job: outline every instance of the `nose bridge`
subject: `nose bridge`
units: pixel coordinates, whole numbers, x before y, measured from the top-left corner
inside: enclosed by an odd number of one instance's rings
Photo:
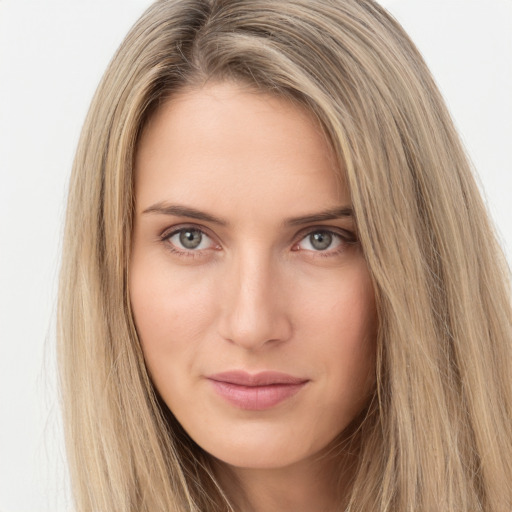
[[[247,349],[256,349],[270,342],[282,341],[289,337],[291,331],[291,327],[285,306],[277,287],[279,280],[279,268],[268,252],[252,250],[247,248],[240,251],[234,259],[228,272],[229,276],[224,283],[226,300],[224,305],[221,323],[221,335],[228,340]]]

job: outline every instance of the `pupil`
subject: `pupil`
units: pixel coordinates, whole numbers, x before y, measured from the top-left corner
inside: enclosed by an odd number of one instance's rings
[[[197,248],[200,244],[202,239],[202,235],[200,231],[196,230],[185,230],[180,233],[180,242],[185,248],[189,249],[193,249]]]
[[[332,241],[332,235],[327,232],[318,232],[310,235],[310,240],[311,244],[315,249],[320,250],[325,250],[331,245]]]

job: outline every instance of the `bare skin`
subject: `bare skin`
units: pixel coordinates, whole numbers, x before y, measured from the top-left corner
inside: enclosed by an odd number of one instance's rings
[[[246,512],[280,512],[284,511],[307,512],[332,512],[342,510],[341,504],[346,502],[346,496],[349,489],[349,483],[350,474],[356,461],[355,457],[346,455],[343,462],[345,466],[340,472],[340,461],[327,453],[324,456],[302,461],[289,467],[274,469],[265,469],[237,468],[233,470],[228,466],[219,462],[218,466],[221,484],[227,491],[234,505],[235,510]]]
[[[322,456],[332,442],[362,410],[374,385],[375,353],[375,310],[373,289],[365,260],[356,237],[349,192],[340,181],[331,151],[312,115],[292,103],[230,83],[216,83],[199,90],[185,90],[160,107],[142,135],[136,159],[136,210],[130,274],[130,293],[135,320],[148,369],[159,394],[192,439],[214,458],[220,482],[230,497],[243,512],[333,511],[339,508],[338,471],[332,458]],[[251,383],[225,382],[242,378]]]

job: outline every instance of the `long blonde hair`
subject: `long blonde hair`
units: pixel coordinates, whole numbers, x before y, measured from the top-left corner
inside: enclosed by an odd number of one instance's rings
[[[60,284],[59,327],[59,359],[68,452],[76,508],[80,512],[226,511],[231,507],[216,481],[208,456],[188,437],[159,400],[148,377],[131,314],[127,282],[133,210],[133,163],[139,134],[157,106],[181,88],[201,87],[207,80],[237,80],[304,104],[320,121],[336,153],[349,184],[360,240],[374,282],[379,320],[376,394],[357,432],[361,439],[358,465],[344,509],[352,511],[487,511],[504,512],[512,509],[512,344],[509,275],[461,144],[440,95],[418,51],[396,21],[372,0],[160,0],[153,4],[130,31],[109,66],[95,96],[83,129],[71,179]]]

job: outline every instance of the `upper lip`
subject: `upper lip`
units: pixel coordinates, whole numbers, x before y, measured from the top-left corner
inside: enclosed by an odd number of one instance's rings
[[[309,379],[297,377],[282,372],[270,371],[263,371],[256,373],[249,373],[245,371],[237,370],[232,371],[228,371],[210,375],[207,378],[211,380],[243,386],[258,386],[275,385],[279,384],[284,385],[302,384],[308,381]]]

